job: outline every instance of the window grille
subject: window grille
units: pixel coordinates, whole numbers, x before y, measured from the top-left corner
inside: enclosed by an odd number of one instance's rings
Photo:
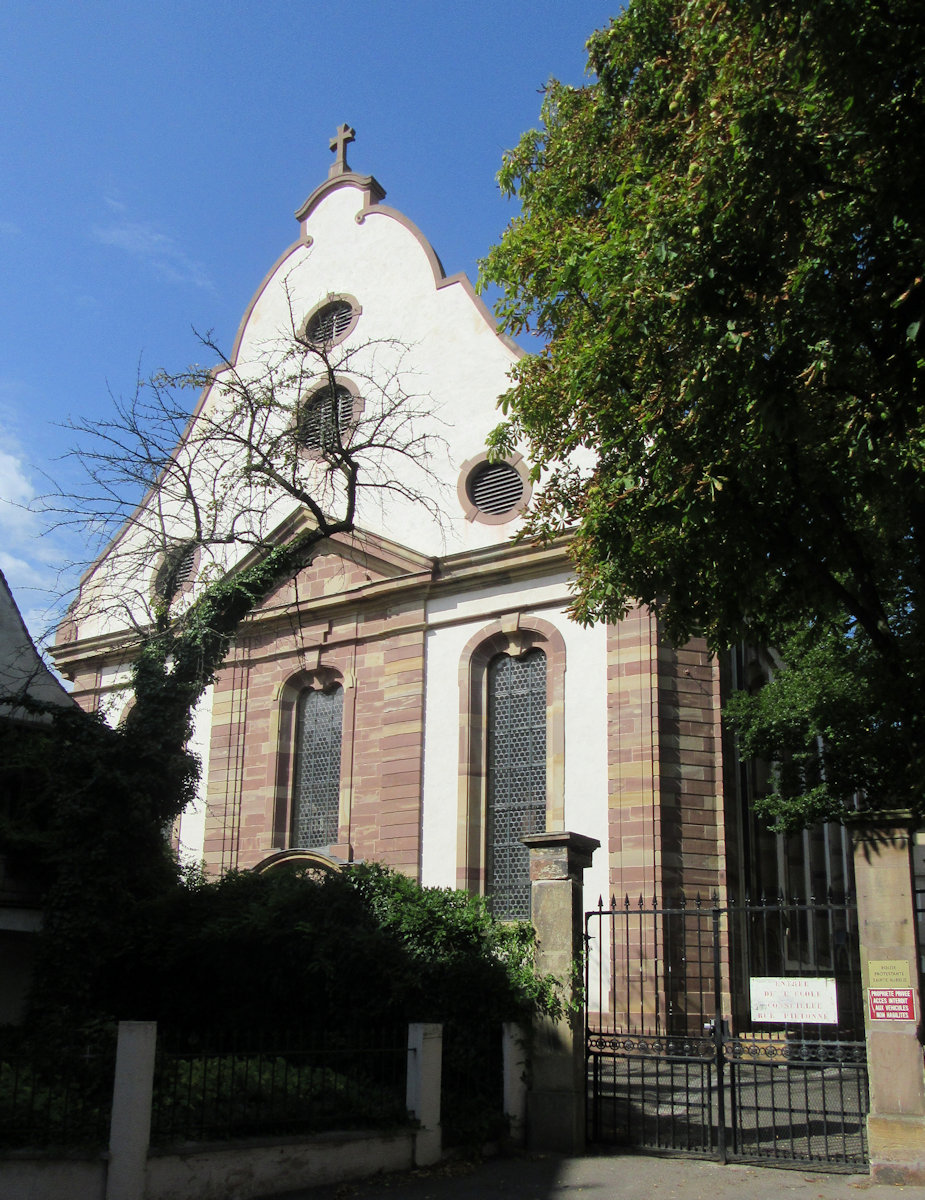
[[[479,511],[491,515],[500,515],[514,510],[522,499],[524,492],[524,481],[518,471],[508,463],[483,463],[473,473],[469,482],[469,492],[471,501]]]
[[[349,425],[353,415],[353,396],[347,388],[341,385],[330,386],[326,385],[310,397],[302,409],[298,421],[298,442],[307,449],[329,450],[337,446],[337,433],[342,434]]]
[[[314,347],[322,347],[336,341],[348,330],[354,315],[353,306],[346,300],[336,300],[324,305],[309,318],[306,328],[306,338]]]
[[[543,652],[535,649],[519,659],[499,654],[488,667],[487,860],[486,888],[494,915],[509,919],[530,919],[529,852],[520,839],[526,834],[546,831],[546,658]]]
[[[299,698],[296,717],[296,761],[294,778],[291,846],[301,848],[323,847],[336,843],[338,835],[343,698],[343,689],[338,686],[328,691],[304,690]]]

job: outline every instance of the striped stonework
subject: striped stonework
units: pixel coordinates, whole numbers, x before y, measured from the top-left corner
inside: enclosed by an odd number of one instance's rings
[[[634,608],[621,623],[607,627],[608,826],[610,857],[610,891],[618,897],[657,894],[662,882],[662,850],[658,808],[660,781],[658,733],[658,664],[655,644],[656,624],[654,616],[645,608]]]
[[[658,897],[666,904],[677,892],[710,894],[725,887],[725,860],[719,666],[698,640],[677,650],[660,643],[656,618],[645,608],[636,608],[620,623],[608,627],[608,719],[610,886],[617,898]]]

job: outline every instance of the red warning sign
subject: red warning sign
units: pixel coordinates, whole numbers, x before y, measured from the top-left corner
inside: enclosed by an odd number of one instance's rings
[[[913,988],[868,988],[869,1012],[870,1020],[915,1020]]]

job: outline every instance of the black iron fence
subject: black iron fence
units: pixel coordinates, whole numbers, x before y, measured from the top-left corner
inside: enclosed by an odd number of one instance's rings
[[[848,898],[827,897],[824,903],[781,898],[723,906],[715,900],[680,901],[669,907],[629,901],[587,914],[586,1040],[589,1084],[589,1139],[726,1158],[820,1163],[856,1168],[866,1163],[867,1077],[855,907]]]
[[[159,1029],[153,1084],[151,1144],[156,1146],[264,1135],[289,1135],[337,1129],[389,1128],[407,1124],[408,1026],[331,1035],[307,1030],[250,1032],[246,1035],[189,1035]],[[105,1027],[67,1047],[37,1044],[16,1030],[0,1038],[0,1149],[104,1149],[108,1143],[115,1062],[116,1027]],[[501,1026],[444,1025],[441,1111],[446,1145],[480,1145],[505,1133]]]
[[[102,1149],[107,1143],[110,1121],[116,1037],[114,1028],[103,1028],[77,1038],[66,1048],[28,1042],[19,1030],[5,1030],[0,1037],[0,1150],[28,1147],[39,1149]]]
[[[407,1026],[337,1038],[302,1031],[242,1037],[180,1036],[160,1030],[152,1098],[151,1145],[340,1129],[384,1128],[407,1124]],[[113,1026],[66,1047],[37,1044],[13,1030],[0,1043],[0,1149],[104,1149],[108,1143],[115,1063],[116,1030]]]
[[[463,1146],[477,1147],[502,1137],[508,1131],[504,1109],[502,1030],[501,1024],[487,1024],[477,1028],[448,1021],[443,1027],[443,1048],[441,1094],[441,1120],[444,1145],[448,1147]]]
[[[346,1038],[299,1031],[242,1037],[189,1037],[162,1033],[159,1038],[154,1083],[151,1142],[154,1146],[189,1141],[226,1140],[244,1136],[316,1132],[333,1129],[381,1128],[406,1124],[407,1026],[392,1029],[363,1031]]]

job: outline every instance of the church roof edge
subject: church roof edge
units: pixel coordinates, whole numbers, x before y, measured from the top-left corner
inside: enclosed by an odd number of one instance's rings
[[[333,191],[345,186],[355,187],[364,193],[364,207],[377,204],[385,198],[386,194],[385,190],[373,176],[347,171],[326,179],[316,187],[302,205],[295,211],[295,217],[300,223],[305,222],[322,200]]]

